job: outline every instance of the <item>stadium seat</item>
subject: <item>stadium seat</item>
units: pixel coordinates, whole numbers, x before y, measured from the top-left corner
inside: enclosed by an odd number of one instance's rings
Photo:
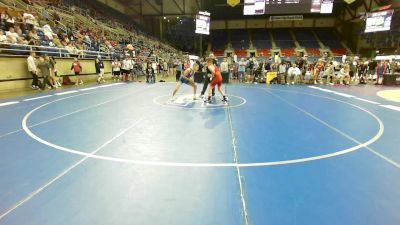
[[[258,55],[259,56],[269,57],[271,54],[271,52],[269,48],[259,48],[257,49]]]
[[[320,50],[318,49],[320,48],[306,48],[306,51],[309,56],[320,56],[321,54]]]
[[[342,55],[346,55],[347,54],[347,50],[344,48],[331,48],[331,50],[333,54],[338,56]]]
[[[283,56],[294,56],[296,55],[295,50],[294,48],[281,48],[281,52]]]

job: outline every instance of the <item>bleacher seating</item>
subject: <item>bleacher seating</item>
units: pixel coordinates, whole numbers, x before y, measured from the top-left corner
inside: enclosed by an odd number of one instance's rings
[[[291,56],[296,56],[295,49],[291,48],[281,48],[281,52],[282,56],[286,56],[284,57]]]
[[[343,47],[339,38],[332,29],[317,29],[315,31],[321,41],[326,47],[333,48],[343,48]]]
[[[225,49],[227,44],[227,34],[225,30],[214,30],[211,35],[211,43],[213,51],[216,49]]]
[[[320,48],[306,48],[306,53],[307,51],[308,56],[320,56],[321,54],[320,50],[318,49]]]
[[[271,56],[271,53],[270,48],[257,48],[258,56],[262,56],[267,57]]]
[[[217,56],[224,56],[224,51],[226,50],[222,49],[214,49],[213,52],[214,55]]]
[[[245,49],[249,48],[249,38],[247,30],[239,29],[233,29],[235,30],[231,30],[231,43],[233,48],[236,49]]]
[[[297,29],[293,31],[293,32],[300,46],[306,48],[318,48],[320,47],[318,42],[311,31],[312,30],[302,29]]]
[[[289,30],[283,29],[275,29],[271,31],[274,38],[276,46],[280,48],[294,48],[295,46],[294,40],[290,34]]]
[[[247,55],[247,50],[245,49],[235,49],[235,51],[234,51],[237,56],[240,57],[246,57]]]
[[[272,44],[268,31],[265,29],[256,29],[252,30],[252,39],[253,47],[257,49],[261,49],[272,48]]]
[[[332,53],[337,56],[345,55],[347,54],[347,50],[344,48],[331,48]]]
[[[55,7],[51,1],[35,1],[34,5],[29,7],[29,13],[33,14],[40,23],[35,26],[38,39],[28,44],[35,44],[35,46],[27,45],[28,41],[18,38],[18,44],[4,43],[1,47],[6,49],[1,51],[2,54],[28,55],[31,50],[51,56],[76,56],[90,58],[95,58],[99,56],[106,57],[119,57],[125,50],[127,44],[131,44],[142,51],[150,52],[149,49],[160,55],[166,53],[177,53],[177,50],[167,44],[147,35],[135,26],[127,15],[112,9],[108,6],[93,0],[82,1],[74,0],[68,0],[57,3]],[[4,1],[3,5],[7,7],[1,7],[0,11],[16,17],[18,21],[22,20],[21,15],[27,10],[26,3],[19,0],[13,1]],[[28,27],[19,24],[25,35],[20,37],[27,38],[26,34],[31,30],[24,30]],[[48,33],[44,34],[44,28],[49,33],[50,25],[55,37],[49,38]],[[39,17],[46,9],[48,16],[46,19]],[[5,30],[5,22],[3,17],[0,24],[1,29]],[[139,56],[145,56],[144,52],[139,52]],[[63,41],[66,36],[70,41]],[[108,12],[112,12],[111,18]],[[44,22],[47,27],[42,26]]]

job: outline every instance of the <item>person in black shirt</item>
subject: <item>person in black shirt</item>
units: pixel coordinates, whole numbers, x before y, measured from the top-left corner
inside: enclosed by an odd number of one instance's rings
[[[212,74],[210,70],[209,70],[207,66],[206,76],[204,77],[204,81],[203,88],[201,92],[201,98],[203,97],[205,93],[210,82],[210,78],[209,75]],[[214,54],[210,54],[209,57],[209,58],[213,58],[213,64],[216,65],[217,65],[217,62],[215,58]],[[215,96],[215,89],[213,89],[212,92],[212,96]]]
[[[97,83],[105,82],[103,75],[104,75],[104,65],[103,61],[102,61],[100,56],[99,55],[97,59],[96,57],[95,63],[95,67],[96,73],[98,77],[97,79]]]
[[[368,74],[370,75],[370,79],[375,79],[373,78],[376,73],[377,62],[372,59],[371,58],[368,64],[368,72],[369,70]]]

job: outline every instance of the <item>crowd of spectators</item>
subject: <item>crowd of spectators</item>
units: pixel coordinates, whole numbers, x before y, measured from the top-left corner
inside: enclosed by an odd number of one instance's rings
[[[11,7],[9,8],[4,7],[0,9],[1,16],[0,21],[0,40],[1,48],[6,48],[10,45],[20,45],[48,47],[56,47],[67,51],[65,56],[78,57],[83,58],[89,56],[93,58],[98,57],[94,54],[88,54],[88,52],[102,52],[105,57],[122,59],[128,55],[137,58],[140,63],[150,57],[154,59],[174,57],[178,54],[177,50],[169,45],[158,40],[138,30],[132,24],[125,21],[117,21],[116,18],[109,18],[104,16],[105,14],[92,9],[82,9],[74,5],[63,5],[66,1],[53,1],[49,2],[45,1],[30,1],[25,3],[32,5],[40,4],[41,11],[35,10],[33,6],[26,10],[22,10]],[[126,31],[124,35],[114,33],[99,26],[89,27],[84,24],[78,23],[71,24],[64,21],[61,14],[55,10],[58,7],[69,8],[72,17],[76,13],[81,13],[94,23],[102,21],[111,21]],[[30,54],[27,50],[24,54]]]
[[[222,73],[229,74],[230,78],[242,82],[250,83],[255,82],[266,82],[268,72],[277,76],[272,81],[273,83],[286,84],[322,84],[333,85],[338,84],[342,85],[374,83],[377,84],[382,84],[382,79],[384,74],[392,74],[400,72],[400,62],[394,61],[377,61],[371,58],[360,59],[359,57],[343,57],[341,60],[327,57],[323,57],[316,60],[311,60],[306,56],[299,57],[294,61],[278,57],[272,58],[266,60],[254,58],[242,58],[236,61],[229,57],[224,59],[220,66]]]

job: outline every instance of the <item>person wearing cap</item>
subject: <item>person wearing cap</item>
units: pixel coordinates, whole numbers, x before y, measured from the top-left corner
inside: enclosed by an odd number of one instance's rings
[[[193,65],[185,70],[181,75],[178,82],[177,82],[175,90],[173,92],[172,96],[171,101],[174,101],[175,96],[182,84],[186,84],[191,86],[192,88],[193,86],[193,100],[196,100],[200,99],[196,96],[197,86],[196,84],[193,80],[194,74],[197,72],[201,69],[201,63],[198,61],[196,61]]]
[[[204,82],[200,97],[203,98],[209,84],[211,80],[210,78],[211,76],[211,72],[208,67],[209,66],[206,66],[206,76],[204,78]],[[211,53],[206,59],[207,64],[206,65],[208,65],[208,59],[212,60],[215,65],[217,64],[217,62],[213,53]],[[212,96],[215,96],[215,91],[213,88],[212,92]]]

